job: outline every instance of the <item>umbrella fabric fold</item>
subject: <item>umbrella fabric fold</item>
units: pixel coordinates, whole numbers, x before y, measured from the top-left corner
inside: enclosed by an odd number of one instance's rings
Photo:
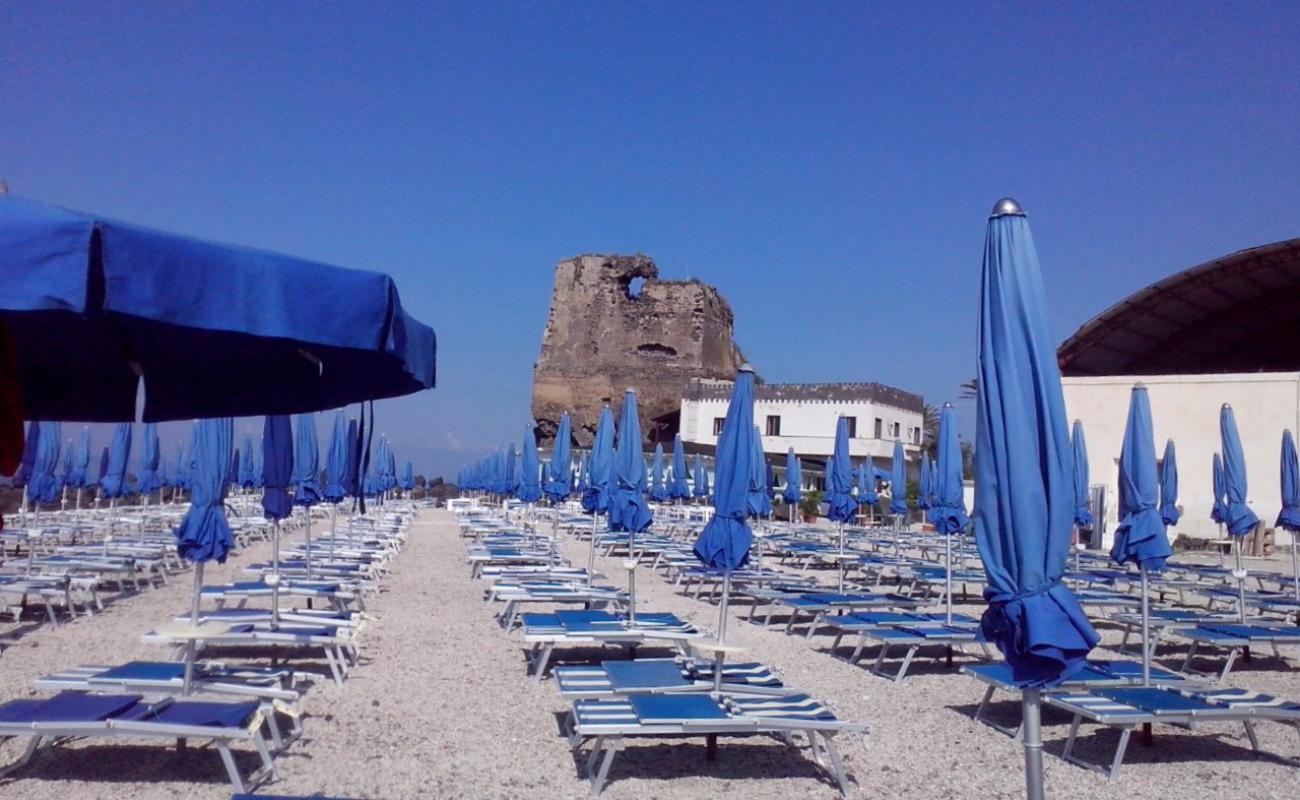
[[[320,502],[321,498],[319,483],[319,452],[314,413],[297,414],[294,453],[293,480],[295,489],[293,500],[295,505],[310,507]]]
[[[694,544],[694,554],[704,565],[726,572],[742,567],[748,562],[752,533],[745,522],[748,511],[753,457],[753,390],[754,372],[743,368],[738,374],[716,449],[713,495],[714,514]]]
[[[1172,552],[1157,502],[1159,486],[1149,399],[1145,387],[1137,386],[1132,389],[1128,418],[1121,451],[1119,469],[1119,507],[1120,519],[1111,553],[1112,559],[1118,564],[1134,563],[1149,571],[1161,571]]]
[[[1172,439],[1167,441],[1160,469],[1159,478],[1160,500],[1160,514],[1165,524],[1170,526],[1177,525],[1181,516],[1178,506],[1178,476],[1175,445]]]
[[[662,444],[657,443],[654,451],[651,475],[650,498],[656,502],[661,503],[665,502],[670,498],[664,474],[665,466],[664,460],[665,456]]]
[[[928,510],[932,505],[931,500],[933,492],[932,483],[932,468],[928,454],[922,454],[918,486],[917,509]]]
[[[542,488],[548,499],[554,504],[562,503],[567,500],[572,490],[571,420],[567,412],[562,415],[556,434],[551,458],[546,468],[546,479]]]
[[[56,472],[59,461],[62,437],[60,423],[56,421],[42,421],[35,424],[39,431],[39,440],[35,455],[27,493],[28,501],[34,503],[49,503],[58,498],[59,488]]]
[[[788,450],[786,460],[786,484],[782,493],[784,501],[790,505],[796,505],[802,501],[802,474],[801,463],[792,446]]]
[[[110,499],[122,497],[130,494],[130,488],[125,480],[131,450],[132,424],[124,422],[116,425],[109,449],[109,460],[106,471],[101,477],[100,486],[102,495]]]
[[[621,410],[610,485],[609,508],[609,529],[613,531],[644,532],[650,525],[654,517],[646,501],[646,469],[641,450],[641,434],[635,393],[630,390],[625,393],[623,406]]]
[[[613,436],[614,422],[612,412],[608,406],[604,406],[601,412],[592,446],[589,462],[589,484],[581,499],[582,507],[589,513],[606,513],[609,509],[609,497],[610,485],[613,468]]]
[[[1249,534],[1259,524],[1259,517],[1247,506],[1248,488],[1245,459],[1232,408],[1226,404],[1221,409],[1220,420],[1225,497],[1226,501],[1223,520],[1230,536],[1239,537]]]
[[[191,487],[191,505],[175,534],[180,556],[194,562],[217,561],[222,564],[235,543],[224,513],[224,508],[233,442],[233,422],[230,418],[200,420],[195,428],[191,448],[195,466]]]
[[[890,487],[891,497],[889,509],[892,514],[901,515],[908,513],[908,506],[906,498],[907,486],[905,457],[901,441],[895,439],[890,476]]]
[[[515,497],[523,503],[536,503],[542,496],[542,491],[540,483],[540,466],[534,426],[531,422],[525,424],[519,480],[515,490]]]
[[[1074,523],[1082,528],[1092,526],[1093,518],[1089,508],[1090,503],[1089,490],[1089,471],[1086,441],[1081,420],[1075,420],[1073,424],[1071,443],[1073,462],[1074,490]]]
[[[1280,494],[1282,506],[1276,521],[1277,526],[1293,532],[1300,531],[1300,467],[1297,463],[1297,451],[1292,433],[1289,429],[1284,431],[1282,438],[1280,470],[1281,490]]]
[[[161,456],[159,439],[156,424],[152,423],[146,423],[142,435],[142,452],[139,475],[137,476],[139,493],[143,495],[149,495],[161,488],[161,484],[158,478]]]
[[[769,482],[766,461],[761,441],[761,435],[757,426],[751,424],[750,428],[751,434],[748,493],[748,505],[749,513],[758,517],[765,517],[771,514],[772,509],[768,489]]]
[[[933,476],[935,484],[935,504],[931,511],[931,520],[939,534],[961,534],[969,523],[964,501],[963,467],[954,408],[946,403],[940,413],[938,439],[937,460]]]
[[[322,493],[325,500],[334,504],[341,502],[348,494],[346,486],[348,467],[349,442],[348,427],[344,412],[340,410],[335,415],[332,425],[330,441],[326,462],[326,478]]]
[[[834,522],[848,522],[854,520],[857,504],[852,494],[852,470],[849,451],[849,439],[846,417],[840,416],[837,421],[835,439],[832,456],[827,465],[827,486],[824,498],[828,506],[828,518]]]
[[[1222,458],[1217,451],[1213,454],[1212,465],[1212,475],[1213,501],[1210,516],[1215,523],[1223,524],[1226,520],[1227,507],[1225,501],[1226,492]]]
[[[693,483],[693,488],[692,493],[695,498],[707,498],[711,495],[708,473],[704,466],[703,459],[701,455],[697,453],[694,460]]]

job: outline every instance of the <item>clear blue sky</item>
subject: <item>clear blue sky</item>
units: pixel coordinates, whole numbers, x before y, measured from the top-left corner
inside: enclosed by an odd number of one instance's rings
[[[1123,295],[1174,271],[1234,250],[1300,234],[1300,13],[1294,3],[1038,4],[609,3],[8,3],[0,9],[0,167],[13,193],[195,235],[393,273],[408,307],[440,334],[438,390],[382,406],[380,427],[429,475],[445,471],[518,433],[528,414],[531,366],[538,352],[555,261],[583,252],[646,252],[669,278],[697,277],[719,286],[736,311],[738,341],[768,380],[880,380],[943,401],[974,371],[975,303],[985,218],[998,196],[1015,195],[1031,215],[1059,339]]]

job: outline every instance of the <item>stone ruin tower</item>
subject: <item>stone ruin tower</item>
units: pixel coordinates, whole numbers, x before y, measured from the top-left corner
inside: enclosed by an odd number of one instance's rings
[[[640,418],[645,442],[670,441],[677,430],[681,395],[692,377],[733,380],[743,357],[733,340],[733,312],[716,288],[695,280],[660,282],[655,262],[648,256],[592,255],[562,260],[556,266],[553,294],[539,357],[534,366],[532,409],[540,441],[552,441],[563,411],[570,411],[576,441],[583,447],[592,441],[603,401],[608,398],[617,417],[624,389],[636,388]],[[645,279],[638,293],[632,291],[635,279]]]

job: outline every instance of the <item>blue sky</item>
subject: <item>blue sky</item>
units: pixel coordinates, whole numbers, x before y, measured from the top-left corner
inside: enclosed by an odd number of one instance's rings
[[[998,196],[1015,195],[1030,213],[1059,339],[1124,295],[1174,271],[1244,247],[1300,235],[1300,12],[1293,3],[1036,4],[878,3],[589,4],[160,3],[6,4],[0,10],[0,170],[15,194],[168,229],[394,274],[406,305],[440,334],[438,390],[381,405],[381,425],[425,473],[446,472],[517,433],[528,414],[531,368],[539,348],[555,261],[583,252],[646,252],[668,278],[696,277],[719,286],[737,314],[737,340],[768,380],[880,380],[944,401],[974,372],[975,305],[985,217]]]

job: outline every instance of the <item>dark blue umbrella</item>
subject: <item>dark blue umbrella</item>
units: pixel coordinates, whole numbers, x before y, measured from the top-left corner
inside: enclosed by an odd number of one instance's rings
[[[568,412],[562,415],[557,431],[551,458],[546,470],[547,474],[542,488],[547,497],[553,505],[566,501],[572,490],[571,424]]]
[[[1167,441],[1160,469],[1160,514],[1165,524],[1170,526],[1177,525],[1181,515],[1178,506],[1178,474],[1174,441],[1171,439]]]
[[[322,492],[323,498],[334,505],[340,502],[349,494],[346,486],[349,444],[348,425],[343,411],[337,411],[332,426],[330,442],[326,462],[326,479]]]
[[[508,445],[502,464],[501,478],[500,482],[501,494],[506,495],[513,495],[518,487],[517,453],[513,442]]]
[[[132,424],[127,422],[117,424],[109,449],[109,460],[107,472],[100,478],[101,495],[112,500],[129,494],[130,490],[126,480],[126,473],[130,455],[132,438]]]
[[[83,427],[79,443],[74,456],[72,474],[68,484],[79,489],[87,485],[89,476],[88,474],[92,448],[91,433],[88,427]]]
[[[240,449],[234,449],[229,467],[228,482],[230,486],[238,486],[238,475],[240,470],[241,454]]]
[[[905,455],[901,441],[895,439],[890,476],[890,484],[891,498],[889,507],[891,514],[902,516],[907,514],[908,508],[906,497],[907,487]]]
[[[676,434],[674,439],[672,469],[672,481],[669,488],[670,497],[674,500],[684,500],[690,498],[690,487],[688,482],[686,461],[685,457],[683,441],[680,434]]]
[[[828,519],[841,524],[841,540],[843,539],[842,524],[854,520],[857,504],[852,494],[853,483],[852,470],[849,449],[849,439],[846,417],[839,416],[837,423],[832,457],[827,461],[827,475],[825,501],[828,506]]]
[[[1128,417],[1119,461],[1119,522],[1111,555],[1118,564],[1135,563],[1140,567],[1141,581],[1140,594],[1142,627],[1143,685],[1150,685],[1150,659],[1148,571],[1161,571],[1172,552],[1158,507],[1157,499],[1160,482],[1158,478],[1149,400],[1146,388],[1139,383],[1132,390]]]
[[[260,489],[264,486],[263,471],[263,463],[262,449],[259,445],[250,450],[253,454],[251,470],[252,488],[256,489]],[[252,447],[251,441],[249,446]]]
[[[140,470],[138,477],[138,488],[141,495],[145,497],[160,489],[162,485],[158,477],[161,458],[160,441],[155,423],[146,423],[142,435],[142,452]]]
[[[266,519],[276,521],[286,518],[291,514],[292,507],[287,490],[292,477],[294,459],[293,448],[293,436],[288,415],[268,415],[265,419],[262,441],[263,489],[262,505]]]
[[[592,515],[592,530],[589,539],[589,546],[587,572],[587,582],[591,583],[593,574],[597,519],[599,514],[608,514],[610,507],[610,492],[613,473],[613,461],[614,421],[611,409],[605,404],[600,414],[589,460],[589,484],[581,498],[582,507]]]
[[[1228,533],[1237,540],[1234,547],[1236,564],[1234,573],[1239,585],[1239,613],[1243,624],[1246,616],[1245,595],[1246,570],[1244,566],[1242,549],[1244,537],[1254,531],[1260,521],[1255,513],[1247,505],[1248,489],[1245,459],[1232,408],[1227,403],[1221,407],[1220,421],[1225,507],[1222,518]]]
[[[101,451],[98,473],[97,484],[99,488],[99,494],[103,496],[103,485],[107,479],[110,466],[110,446],[104,446]]]
[[[13,484],[15,488],[26,488],[30,480],[33,472],[37,449],[39,444],[40,428],[38,422],[33,421],[28,424],[26,436],[18,469],[14,476]]]
[[[704,565],[722,572],[724,576],[722,601],[720,605],[718,640],[723,641],[725,637],[728,598],[731,572],[747,564],[753,536],[746,523],[754,460],[753,413],[754,373],[747,363],[738,372],[721,433],[717,442],[715,459],[714,514],[695,542],[694,553]],[[715,667],[715,690],[720,686],[722,654],[719,650]]]
[[[1088,527],[1092,525],[1093,518],[1089,508],[1090,503],[1089,490],[1089,470],[1086,441],[1081,420],[1074,420],[1071,440],[1074,483],[1074,524],[1079,527]]]
[[[1002,650],[1023,698],[1023,730],[1028,798],[1043,798],[1039,687],[1053,685],[1081,669],[1099,637],[1071,592],[1061,581],[1070,544],[1074,499],[1069,430],[1038,260],[1027,221],[1014,200],[999,201],[988,224],[981,285],[978,338],[975,533],[989,583],[985,593],[989,606],[982,618],[983,633]]]
[[[243,441],[243,446],[241,450],[243,457],[241,461],[238,477],[238,486],[245,489],[252,488],[253,484],[253,476],[255,457],[255,451],[251,434],[246,434]]]
[[[1210,514],[1213,521],[1221,525],[1225,523],[1227,508],[1224,498],[1226,493],[1225,481],[1222,460],[1220,455],[1217,451],[1213,454],[1212,465],[1212,473],[1213,501]]]
[[[72,444],[72,440],[68,439],[65,445],[61,449],[61,455],[58,479],[59,485],[61,489],[65,488],[70,485],[69,481],[71,480],[74,469],[74,448]]]
[[[199,420],[191,442],[195,467],[192,482],[191,504],[175,535],[180,556],[195,563],[194,589],[189,620],[198,625],[200,593],[203,581],[203,565],[212,560],[223,564],[235,543],[224,513],[224,508],[233,444],[233,421],[229,418]],[[187,648],[184,690],[188,695],[191,680],[195,647],[192,639]]]
[[[660,503],[665,502],[670,498],[664,475],[665,465],[665,456],[662,444],[657,443],[654,451],[650,497],[654,501]]]
[[[186,485],[185,476],[187,468],[186,463],[186,452],[185,443],[182,441],[177,444],[174,466],[169,476],[169,484],[173,490],[172,497],[174,503],[177,498],[178,491]]]
[[[931,505],[931,497],[933,492],[932,485],[932,475],[931,466],[928,454],[922,453],[921,464],[918,483],[918,488],[917,509],[928,510]]]
[[[625,394],[620,417],[610,483],[609,514],[609,527],[611,531],[625,531],[630,534],[641,533],[650,527],[653,517],[645,498],[646,488],[646,471],[641,450],[641,432],[637,411],[636,393],[629,389]]]
[[[319,448],[314,413],[297,414],[295,437],[293,474],[294,492],[294,504],[309,507],[319,503],[321,499],[319,480]],[[307,514],[309,524],[311,515]]]
[[[946,403],[940,413],[937,443],[937,462],[932,475],[935,487],[935,503],[929,516],[937,532],[945,537],[946,559],[946,619],[952,621],[952,556],[951,551],[952,537],[962,533],[969,523],[964,501],[963,465],[954,410],[950,403]]]
[[[694,460],[693,483],[692,493],[694,497],[703,499],[710,496],[710,489],[708,473],[704,466],[703,459],[701,455],[697,453]]]
[[[535,434],[534,425],[530,422],[525,425],[523,440],[523,456],[521,460],[520,479],[515,494],[516,498],[522,502],[531,504],[537,502],[542,496],[540,481],[540,466]]]
[[[61,447],[61,424],[56,421],[43,421],[38,423],[39,439],[27,492],[28,500],[34,504],[51,503],[58,497],[59,487],[56,475]]]
[[[879,500],[876,490],[876,481],[875,470],[867,461],[860,465],[858,479],[858,501],[860,505],[875,506]]]
[[[1300,559],[1297,555],[1297,533],[1300,533],[1300,466],[1297,462],[1296,446],[1290,430],[1284,430],[1282,439],[1280,464],[1281,498],[1282,506],[1276,522],[1277,526],[1290,532],[1292,536],[1291,554],[1293,563],[1293,588],[1297,603],[1300,603]]]
[[[751,437],[748,500],[749,513],[761,518],[771,515],[771,503],[768,492],[768,482],[766,458],[762,447],[761,436],[757,426],[751,424],[750,429]]]
[[[802,470],[800,461],[792,446],[787,451],[786,466],[786,483],[783,493],[783,499],[790,507],[791,522],[794,521],[795,507],[802,501]]]

